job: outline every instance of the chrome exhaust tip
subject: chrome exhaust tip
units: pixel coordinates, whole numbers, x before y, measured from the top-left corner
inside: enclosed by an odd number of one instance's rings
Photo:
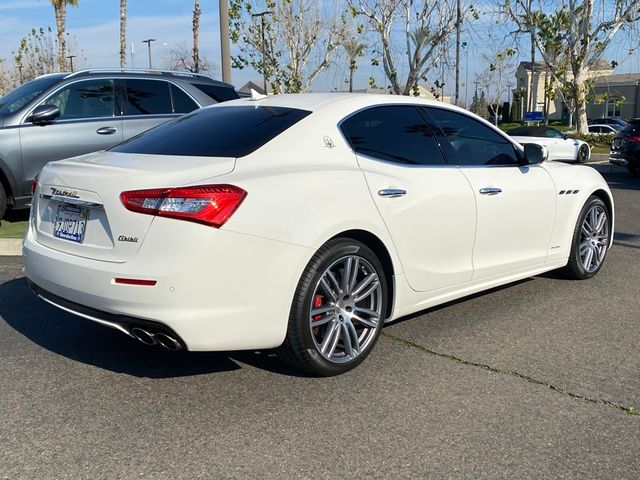
[[[131,328],[131,335],[138,340],[144,344],[149,346],[156,345],[158,342],[155,335],[143,329],[138,327]]]
[[[164,333],[155,333],[155,339],[159,345],[169,350],[174,351],[180,350],[182,347],[180,343],[174,338]]]

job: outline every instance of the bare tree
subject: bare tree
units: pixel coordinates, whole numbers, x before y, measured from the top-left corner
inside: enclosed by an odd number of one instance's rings
[[[514,65],[511,58],[516,54],[515,50],[510,48],[503,51],[495,52],[488,55],[483,55],[484,62],[489,64],[488,68],[480,78],[481,84],[485,87],[487,94],[488,110],[493,118],[495,125],[498,125],[500,110],[506,89],[504,78],[507,73],[514,71]]]
[[[378,37],[382,50],[383,68],[395,94],[409,95],[416,89],[419,80],[426,78],[428,72],[441,58],[445,53],[444,43],[455,28],[457,23],[456,0],[348,0],[352,15],[364,17],[373,31]],[[394,46],[401,44],[407,60],[403,63]],[[407,72],[402,79],[398,65],[406,65]],[[403,39],[399,40],[395,37],[401,35]]]
[[[119,53],[120,57],[120,67],[123,68],[126,66],[126,20],[127,0],[120,0],[120,49]]]
[[[586,107],[589,82],[589,70],[598,64],[607,48],[620,31],[634,29],[640,17],[640,0],[611,0],[600,2],[593,0],[567,0],[555,12],[545,13],[548,9],[542,0],[506,0],[504,4],[504,13],[517,24],[519,31],[530,34],[553,80],[558,82],[565,95],[575,106],[578,133],[588,133]]]
[[[198,57],[198,66],[196,67],[192,50],[185,42],[181,42],[171,49],[167,57],[165,57],[165,64],[167,69],[179,71],[188,71],[193,73],[204,72],[209,72],[211,68],[210,63],[205,57],[201,56]]]
[[[238,45],[239,54],[233,58],[234,67],[242,69],[249,66],[261,73],[270,83],[275,93],[307,91],[321,72],[329,67],[337,48],[341,44],[344,33],[344,22],[336,15],[337,5],[332,8],[324,2],[301,0],[277,0],[255,1],[231,0],[230,16],[232,41]],[[251,14],[265,11],[270,12],[260,18]]]
[[[193,34],[193,68],[195,73],[199,72],[200,67],[199,52],[199,33],[200,17],[201,13],[199,0],[194,0],[194,6],[192,26]]]
[[[78,6],[78,0],[50,0],[53,7],[56,21],[58,49],[58,55],[57,53],[59,70],[64,72],[67,68],[66,55],[66,40],[65,36],[66,30],[66,12],[67,4],[76,7]]]

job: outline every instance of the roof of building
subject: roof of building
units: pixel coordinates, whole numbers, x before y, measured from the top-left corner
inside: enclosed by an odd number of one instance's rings
[[[636,85],[640,80],[640,73],[629,73],[625,74],[619,74],[605,75],[597,77],[595,82],[597,86],[614,85]]]
[[[612,70],[611,64],[603,59],[600,59],[590,66],[592,70]],[[532,62],[528,61],[521,61],[518,68],[523,68],[526,70],[531,71]],[[545,71],[545,66],[544,62],[535,62],[535,71]]]

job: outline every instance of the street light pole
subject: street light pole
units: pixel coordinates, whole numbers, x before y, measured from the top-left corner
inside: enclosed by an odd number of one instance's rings
[[[150,39],[143,40],[142,43],[147,43],[148,47],[148,59],[149,69],[152,69],[151,47],[151,42],[156,41],[156,39],[152,38],[148,38]]]
[[[231,70],[230,47],[229,18],[229,9],[228,0],[219,0],[220,30],[221,54],[222,80],[227,83],[231,83]]]
[[[265,15],[273,13],[270,11],[263,11],[263,12],[252,14],[252,17],[260,17],[261,21],[261,43],[262,59],[263,81],[264,94],[267,94],[266,64],[265,41],[265,19],[264,21]]]
[[[69,55],[65,57],[70,60],[70,68],[72,74],[74,72],[73,59],[76,58],[76,55]]]

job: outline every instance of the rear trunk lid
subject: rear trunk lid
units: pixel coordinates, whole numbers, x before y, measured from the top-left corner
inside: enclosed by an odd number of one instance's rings
[[[175,187],[208,179],[234,171],[235,158],[188,156],[148,155],[108,152],[98,152],[79,157],[47,164],[39,176],[39,186],[33,201],[33,211],[32,228],[37,242],[53,249],[77,256],[110,262],[126,262],[137,254],[155,217],[129,211],[123,205],[120,199],[121,192],[129,190]]]

